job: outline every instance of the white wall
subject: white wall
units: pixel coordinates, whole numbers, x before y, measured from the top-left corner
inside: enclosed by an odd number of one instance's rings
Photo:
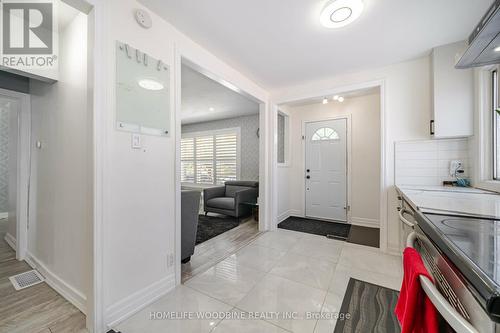
[[[85,42],[87,38],[87,16],[79,13],[59,37],[60,48],[59,81],[53,84],[32,81],[30,87],[32,107],[32,168],[28,251],[35,263],[44,266],[45,274],[67,292],[65,296],[73,299],[81,309],[85,310],[92,270],[91,263],[91,230],[92,217],[91,194],[92,171],[89,167],[89,160],[92,160],[92,119],[87,106],[87,46]],[[41,141],[42,149],[35,149],[35,141]]]
[[[465,172],[458,177],[463,178],[469,178],[470,174],[469,147],[468,139],[440,139],[442,140],[406,141],[396,143],[395,162],[395,181],[396,185],[417,186],[442,186],[443,181],[455,181],[456,179],[450,175],[450,165],[451,161],[456,160],[461,161]]]
[[[133,0],[111,0],[102,4],[108,16],[97,16],[96,46],[98,50],[102,49],[96,71],[96,83],[104,88],[96,90],[96,98],[102,109],[95,110],[95,115],[104,121],[104,128],[96,134],[97,138],[98,163],[102,160],[104,171],[99,177],[102,182],[102,208],[96,215],[102,214],[103,276],[105,323],[118,321],[167,291],[174,286],[176,273],[173,266],[167,265],[169,256],[174,253],[176,239],[175,218],[180,213],[175,205],[176,191],[176,134],[180,140],[180,106],[172,103],[172,126],[169,137],[142,136],[143,150],[131,149],[131,134],[115,130],[115,108],[114,95],[115,73],[115,40],[122,41],[164,62],[174,72],[171,78],[171,102],[179,101],[178,86],[181,77],[173,78],[180,73],[180,54],[199,65],[262,100],[267,101],[267,93],[252,82],[180,33],[154,13],[150,13],[153,21],[152,29],[143,29],[134,21],[133,10],[144,7]],[[178,110],[175,118],[174,105]]]
[[[280,103],[320,96],[326,91],[331,91],[337,89],[346,89],[366,82],[384,80],[384,89],[381,97],[385,106],[385,113],[383,119],[385,130],[385,146],[381,148],[385,149],[386,184],[382,198],[387,198],[387,206],[382,208],[387,208],[388,217],[382,216],[385,221],[381,221],[382,226],[387,222],[387,230],[381,230],[381,247],[395,252],[399,250],[399,228],[396,209],[397,205],[397,198],[394,186],[394,145],[396,141],[407,140],[430,139],[429,124],[431,112],[430,83],[430,57],[426,56],[418,59],[380,68],[342,75],[297,86],[286,87],[272,93],[273,101]]]
[[[290,146],[295,148],[290,150],[290,163],[288,167],[278,167],[278,212],[281,219],[289,215],[304,216],[304,149],[302,137],[304,121],[314,121],[343,116],[351,116],[351,123],[347,138],[351,141],[351,181],[350,222],[378,227],[380,206],[380,125],[380,93],[373,93],[369,95],[347,98],[344,103],[332,102],[328,104],[317,103],[300,106],[281,108],[290,115]]]

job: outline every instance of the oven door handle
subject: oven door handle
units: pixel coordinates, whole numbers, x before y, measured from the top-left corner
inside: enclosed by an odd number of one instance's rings
[[[402,222],[411,228],[414,228],[414,223],[411,222],[407,220],[404,216],[405,213],[411,213],[403,208],[398,211],[400,221]]]
[[[458,333],[478,333],[478,331],[461,315],[455,309],[443,296],[429,278],[421,275],[419,278],[422,288],[438,311],[448,324]],[[408,247],[414,248],[414,244],[417,238],[417,234],[413,232],[408,236],[407,243]]]

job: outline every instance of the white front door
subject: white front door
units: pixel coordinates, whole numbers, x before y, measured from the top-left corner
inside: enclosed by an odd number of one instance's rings
[[[306,216],[316,218],[340,221],[347,221],[347,119],[332,120],[306,123],[305,148],[305,166]]]

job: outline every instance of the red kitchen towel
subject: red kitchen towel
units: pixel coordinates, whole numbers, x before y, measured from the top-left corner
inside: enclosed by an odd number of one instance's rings
[[[402,327],[402,333],[439,333],[437,311],[425,293],[421,286],[419,279],[420,275],[426,276],[433,281],[426,268],[419,253],[414,248],[405,248],[403,256],[404,277],[398,301],[396,306],[395,313]]]

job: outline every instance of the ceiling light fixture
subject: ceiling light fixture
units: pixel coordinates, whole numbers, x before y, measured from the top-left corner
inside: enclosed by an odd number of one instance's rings
[[[143,88],[143,89],[156,91],[164,89],[164,85],[160,82],[152,79],[142,79],[138,81],[138,85]]]
[[[322,104],[328,104],[328,100],[325,96],[322,101]]]
[[[209,109],[210,113],[211,112],[215,111],[215,108],[211,107]]]
[[[500,46],[499,46],[495,48],[494,51],[496,52],[500,52]]]
[[[344,97],[339,97],[338,100],[338,102],[342,102],[340,103],[344,102],[345,98],[344,100]]]
[[[320,17],[320,21],[323,26],[327,28],[339,28],[347,25],[351,23],[357,19],[361,14],[363,10],[364,6],[362,0],[333,0],[326,5],[321,13]]]
[[[336,101],[340,98],[338,97],[340,96],[336,95],[332,98]]]

